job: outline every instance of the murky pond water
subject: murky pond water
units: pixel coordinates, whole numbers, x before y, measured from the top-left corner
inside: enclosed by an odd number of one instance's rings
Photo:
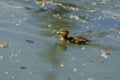
[[[48,0],[41,1],[43,0],[0,0],[0,58],[0,79],[5,80],[96,80],[118,80],[120,75],[120,64],[119,60],[120,56],[120,11],[120,0],[60,0],[46,1]],[[59,40],[60,36],[55,34],[59,29],[64,27],[70,30],[70,35],[75,35],[82,36],[92,41],[91,45],[76,45],[68,43],[62,42]]]

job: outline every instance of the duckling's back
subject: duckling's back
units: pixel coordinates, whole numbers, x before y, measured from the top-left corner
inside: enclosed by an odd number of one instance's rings
[[[86,44],[90,42],[91,42],[91,41],[85,38],[77,36],[73,36],[75,37],[70,37],[72,38],[71,42],[74,42],[78,44]]]

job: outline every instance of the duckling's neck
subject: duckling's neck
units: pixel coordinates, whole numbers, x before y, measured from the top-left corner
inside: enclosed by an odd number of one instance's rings
[[[67,36],[63,36],[59,39],[62,41],[64,41],[68,40],[68,37]]]

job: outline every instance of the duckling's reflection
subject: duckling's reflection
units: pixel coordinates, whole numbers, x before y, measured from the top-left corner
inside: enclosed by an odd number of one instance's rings
[[[50,64],[55,67],[59,66],[60,62],[60,57],[61,59],[60,55],[62,55],[58,52],[59,51],[55,49],[55,46],[51,46],[53,47],[49,47],[48,51],[44,53],[44,57],[45,61],[46,61]]]
[[[66,51],[67,50],[67,46],[66,42],[59,42],[61,43],[57,43],[55,44],[58,49],[62,51]]]
[[[48,73],[46,78],[48,78],[45,80],[56,80],[57,78],[57,74],[56,73],[52,71],[53,72],[50,72]]]
[[[64,55],[65,54],[61,54],[62,52],[60,51],[66,51],[67,49],[66,44],[64,43],[56,43],[52,45],[51,43],[50,47],[49,45],[47,49],[42,56],[42,57],[46,63],[47,62],[50,66],[51,64],[50,72],[49,70],[46,76],[46,80],[56,80],[58,77],[57,73],[58,74],[57,72],[60,67],[61,61],[62,59],[63,61]]]
[[[58,43],[50,44],[49,45],[46,49],[48,49],[44,51],[44,54],[42,54],[42,57],[40,56],[42,58],[44,58],[42,59],[46,62],[51,66],[49,71],[48,72],[46,76],[46,80],[55,80],[60,76],[56,75],[58,74],[58,71],[60,67],[60,65],[62,61],[65,57],[64,58],[65,54],[63,54],[65,50],[66,52],[67,48],[67,43],[63,42],[56,42]]]

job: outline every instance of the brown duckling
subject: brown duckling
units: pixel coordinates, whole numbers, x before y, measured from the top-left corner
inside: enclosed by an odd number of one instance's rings
[[[82,37],[76,36],[72,36],[68,37],[69,32],[70,31],[64,28],[62,29],[60,29],[58,33],[57,31],[57,34],[61,34],[61,36],[60,40],[63,41],[69,42],[72,43],[82,44],[86,44],[90,42],[90,40],[88,40]]]

